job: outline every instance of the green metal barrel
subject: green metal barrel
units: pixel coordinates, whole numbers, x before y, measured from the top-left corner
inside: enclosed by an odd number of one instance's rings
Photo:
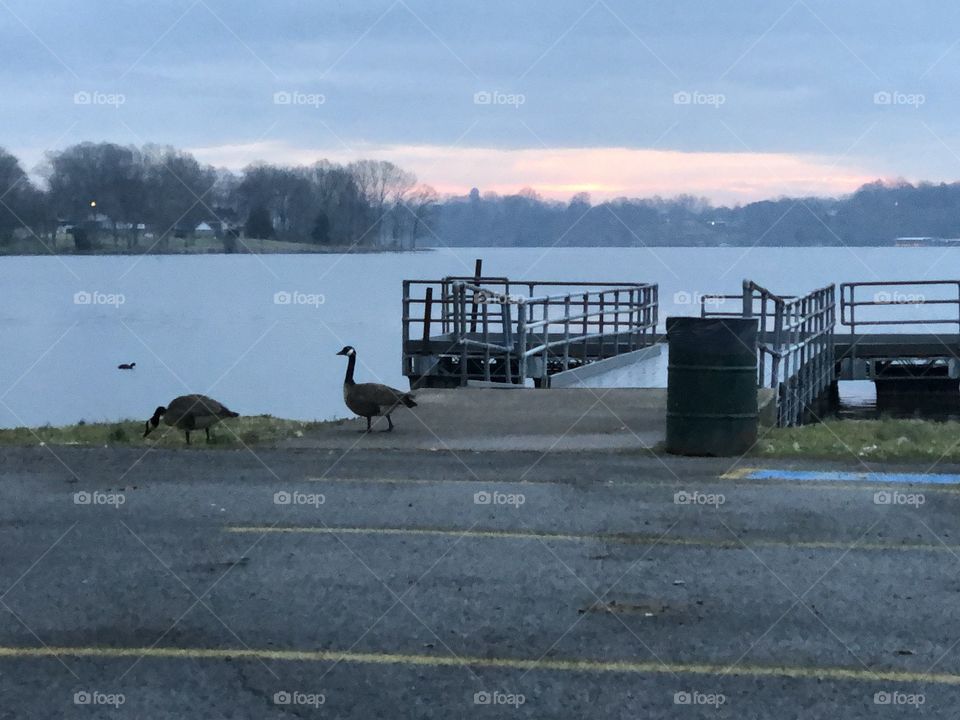
[[[669,349],[666,450],[673,454],[707,456],[733,456],[745,453],[756,442],[758,423],[757,388],[757,323],[755,319],[676,317],[666,320]]]

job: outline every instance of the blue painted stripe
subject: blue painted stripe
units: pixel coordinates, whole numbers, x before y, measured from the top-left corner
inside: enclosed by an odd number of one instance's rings
[[[960,484],[960,474],[912,473],[878,473],[830,471],[803,471],[768,469],[758,469],[750,471],[744,475],[745,478],[758,480],[769,479],[832,482],[847,482],[851,481],[885,483],[951,485]]]

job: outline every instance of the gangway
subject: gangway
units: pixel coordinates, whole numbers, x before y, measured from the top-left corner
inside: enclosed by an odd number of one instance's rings
[[[549,387],[552,375],[642,349],[655,343],[658,318],[658,285],[649,283],[624,282],[515,281],[505,277],[451,276],[436,280],[404,280],[403,285],[403,372],[412,387],[456,387],[478,382],[523,386],[530,381],[537,387]]]

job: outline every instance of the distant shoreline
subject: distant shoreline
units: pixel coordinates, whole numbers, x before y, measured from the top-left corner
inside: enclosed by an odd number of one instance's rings
[[[238,252],[227,252],[217,247],[140,250],[130,250],[103,248],[82,252],[59,248],[55,251],[48,249],[0,248],[0,257],[37,257],[50,256],[87,257],[109,256],[128,257],[149,255],[153,256],[268,255],[380,254],[401,254],[431,252],[438,250],[485,249],[497,250],[572,249],[608,249],[612,250],[635,249],[661,250],[668,249],[728,250],[745,249],[809,249],[845,247],[850,249],[863,248],[916,250],[926,248],[943,250],[944,246],[919,244],[915,245],[873,244],[849,245],[707,245],[685,244],[591,245],[533,245],[515,246],[475,244],[467,245],[437,245],[412,248],[384,248],[345,246],[332,246],[318,247],[285,242],[282,247],[241,248]]]
[[[245,250],[229,253],[222,250],[211,249],[177,249],[141,251],[133,250],[100,249],[83,252],[36,250],[13,250],[9,248],[0,249],[0,257],[43,257],[47,256],[68,257],[130,257],[153,256],[210,256],[214,255],[235,256],[266,255],[363,254],[401,254],[430,252],[436,249],[426,247],[413,249],[356,247],[346,246],[333,246],[321,248],[307,247],[302,249],[285,247],[273,249]]]
[[[926,248],[944,250],[940,245],[894,245],[886,244],[864,245],[656,245],[651,243],[644,245],[510,245],[434,245],[415,248],[386,248],[354,247],[347,245],[330,246],[321,248],[306,246],[302,248],[250,249],[229,253],[215,248],[137,251],[133,250],[126,251],[107,248],[86,252],[35,250],[0,248],[0,257],[40,257],[51,255],[70,257],[137,257],[145,255],[168,255],[180,257],[188,255],[376,255],[433,252],[437,250],[464,250],[468,249],[485,250],[534,250],[541,249],[558,250],[569,249],[618,250],[662,250],[671,249],[716,250],[771,249],[854,248],[874,248],[906,250],[914,250]]]

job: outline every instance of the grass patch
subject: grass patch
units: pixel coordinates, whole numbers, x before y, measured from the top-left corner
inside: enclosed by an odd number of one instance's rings
[[[109,423],[87,423],[83,421],[73,425],[56,427],[48,426],[29,428],[0,429],[0,446],[28,446],[51,445],[147,447],[185,447],[184,433],[163,423],[147,438],[143,438],[144,419]],[[191,432],[191,443],[199,447],[237,448],[246,445],[273,445],[283,440],[302,436],[327,426],[341,424],[345,421],[310,422],[282,419],[266,415],[241,417],[223,421],[211,429],[211,443],[207,445],[203,430]]]
[[[759,441],[751,455],[763,457],[773,457],[850,459],[856,457],[866,460],[925,460],[933,462],[939,460],[960,462],[960,423],[905,419],[881,419],[877,420],[834,420],[799,427],[773,429]]]

